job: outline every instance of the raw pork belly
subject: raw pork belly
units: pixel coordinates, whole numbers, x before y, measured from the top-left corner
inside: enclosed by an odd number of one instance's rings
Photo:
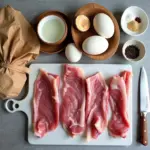
[[[44,135],[50,131],[55,130],[58,125],[59,121],[59,93],[58,95],[59,88],[59,83],[60,81],[59,76],[48,73],[42,70],[40,70],[38,77],[35,82],[34,89],[33,109],[33,119],[34,131],[35,135],[39,137],[43,137]]]
[[[128,97],[131,81],[131,73],[129,72],[124,72],[120,75],[122,76],[114,76],[111,81],[110,86],[110,103],[112,111],[112,117],[109,123],[109,127],[108,125],[110,135],[114,137],[120,137],[125,138],[127,135],[127,131],[128,131],[130,127],[130,123],[128,117],[127,105],[128,101]]]
[[[100,73],[98,73],[94,75],[90,77],[89,76],[86,80],[87,92],[86,112],[86,121],[87,125],[86,132],[87,139],[88,141],[92,138],[96,139],[105,129],[107,126],[108,107],[108,103],[109,95],[108,88],[105,82],[105,81]]]
[[[79,134],[83,133],[83,132],[85,128],[85,79],[83,71],[80,68],[71,66],[72,65],[65,65],[64,68],[64,77],[63,94],[63,98],[61,108],[61,121],[64,128],[72,137]]]

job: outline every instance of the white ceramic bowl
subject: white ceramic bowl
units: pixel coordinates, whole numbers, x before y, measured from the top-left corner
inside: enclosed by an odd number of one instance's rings
[[[130,40],[128,41],[124,44],[122,49],[122,53],[125,59],[131,62],[136,62],[142,60],[144,57],[146,52],[145,51],[145,47],[143,43],[137,40]],[[140,51],[139,57],[135,58],[137,59],[132,59],[128,58],[125,54],[125,51],[128,46],[131,46],[129,45],[133,45],[137,47]]]
[[[67,35],[67,27],[66,23],[61,17],[54,15],[49,15],[45,17],[39,21],[37,28],[37,32],[39,37],[44,43],[49,44],[61,44],[59,43],[63,42]],[[53,21],[53,20],[57,21],[59,26],[61,27],[61,33],[56,39],[50,38],[54,40],[49,40],[45,38],[42,31],[43,29],[44,24],[48,22],[49,21]],[[48,28],[47,33],[51,32],[53,31],[49,31],[54,29],[51,29],[53,28],[49,29]],[[56,32],[56,35],[58,35],[58,29]],[[55,33],[52,34],[55,35]]]
[[[147,30],[149,23],[149,21],[148,16],[144,10],[136,6],[131,6],[127,8],[124,12],[121,18],[121,26],[123,31],[129,35],[133,36],[137,36],[142,34]],[[141,20],[141,27],[139,31],[137,32],[133,32],[127,28],[127,26],[128,22],[129,22],[135,19],[137,17],[139,17]]]

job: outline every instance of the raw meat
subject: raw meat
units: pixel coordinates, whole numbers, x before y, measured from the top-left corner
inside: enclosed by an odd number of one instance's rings
[[[100,73],[98,73],[94,75],[90,77],[89,76],[86,80],[87,92],[86,112],[86,121],[87,125],[86,132],[86,136],[88,141],[92,138],[96,139],[105,129],[107,126],[108,118],[107,120],[108,112],[108,104],[109,95],[108,88],[105,82],[105,81]]]
[[[126,86],[127,97],[128,95],[129,97],[130,85],[131,85],[132,73],[128,71],[123,71],[121,74],[121,78],[122,76],[125,82]]]
[[[80,68],[71,66],[72,65],[65,65],[64,68],[64,76],[63,95],[63,99],[61,107],[61,118],[62,124],[64,128],[72,137],[79,134],[83,133],[83,132],[85,128],[85,79],[83,71]]]
[[[110,135],[114,137],[120,137],[125,138],[127,135],[127,131],[128,131],[130,127],[130,123],[129,121],[127,107],[128,100],[129,88],[130,90],[131,73],[129,72],[124,72],[120,75],[123,77],[118,76],[114,76],[111,81],[110,86],[110,103],[112,111],[112,117],[110,121],[108,126]]]
[[[35,82],[34,89],[33,109],[33,120],[34,132],[36,136],[41,137],[42,137],[50,131],[54,130],[57,128],[59,121],[59,88],[60,80],[59,76],[48,73],[42,70],[40,70],[38,77]]]

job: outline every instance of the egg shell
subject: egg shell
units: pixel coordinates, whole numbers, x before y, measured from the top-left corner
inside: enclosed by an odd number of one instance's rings
[[[65,50],[65,54],[67,58],[70,62],[77,62],[81,59],[82,55],[82,52],[77,49],[74,43],[69,43],[71,44],[68,44]]]
[[[100,13],[96,15],[93,20],[94,29],[96,30],[97,34],[98,34],[105,38],[111,38],[114,34],[115,29],[114,24],[111,18],[107,15],[103,13]]]
[[[104,38],[100,36],[90,36],[92,37],[87,37],[89,38],[85,39],[82,45],[82,48],[87,54],[96,55],[100,54],[104,52],[108,49],[109,44],[107,40]]]

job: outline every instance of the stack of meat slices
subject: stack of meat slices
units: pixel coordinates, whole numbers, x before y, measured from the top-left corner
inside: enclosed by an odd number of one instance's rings
[[[41,70],[38,77],[35,82],[34,90],[33,107],[33,118],[34,132],[37,137],[42,137],[49,132],[56,129],[59,123],[59,112],[60,114],[60,121],[63,127],[69,135],[73,137],[85,133],[88,140],[93,139],[97,139],[100,134],[102,134],[107,127],[111,136],[116,137],[120,137],[125,138],[130,127],[130,124],[128,116],[128,97],[130,89],[131,79],[131,72],[125,71],[120,74],[113,77],[108,87],[101,73],[97,73],[89,77],[85,78],[84,72],[81,68],[68,65],[64,65],[64,72],[62,94],[62,102],[59,110],[59,91],[60,79],[58,75],[51,74]],[[111,108],[112,116],[108,121],[109,108],[108,110],[110,104]]]

